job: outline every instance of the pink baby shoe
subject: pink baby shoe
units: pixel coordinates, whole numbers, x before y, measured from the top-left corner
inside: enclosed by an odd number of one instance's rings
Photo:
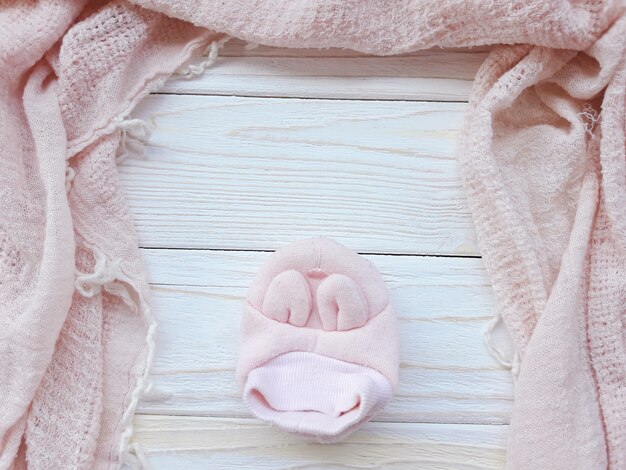
[[[246,404],[256,416],[288,431],[314,438],[320,442],[337,442],[376,415],[390,399],[397,386],[399,365],[397,323],[386,288],[378,271],[369,261],[334,241],[322,238],[314,238],[294,243],[274,253],[260,269],[249,290],[247,304],[243,315],[237,377]]]

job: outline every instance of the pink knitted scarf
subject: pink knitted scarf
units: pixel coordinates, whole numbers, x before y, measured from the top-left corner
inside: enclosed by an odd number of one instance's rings
[[[499,312],[514,340],[519,360],[507,461],[510,469],[626,469],[626,161],[625,156],[626,18],[622,0],[443,0],[439,1],[325,0],[178,1],[152,0],[115,1],[57,0],[0,0],[0,395],[0,468],[54,469],[117,468],[127,457],[133,411],[147,381],[155,332],[134,228],[117,178],[115,158],[127,115],[144,95],[159,88],[174,70],[226,34],[259,43],[288,47],[343,47],[374,54],[396,54],[435,46],[450,47],[497,44],[476,76],[461,151],[462,172],[482,252],[498,300]]]

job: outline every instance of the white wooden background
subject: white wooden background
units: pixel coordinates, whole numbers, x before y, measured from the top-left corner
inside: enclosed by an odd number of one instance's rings
[[[150,277],[159,332],[152,391],[139,406],[134,437],[154,469],[332,469],[336,468],[479,469],[502,468],[512,392],[511,376],[488,355],[482,340],[483,327],[494,313],[494,299],[479,256],[458,173],[456,144],[472,79],[486,51],[429,51],[398,57],[377,58],[344,51],[285,50],[263,47],[248,51],[236,40],[225,46],[217,63],[199,78],[171,80],[159,94],[145,98],[133,115],[156,123],[145,156],[126,159],[119,170],[136,222]],[[317,235],[332,237],[367,256],[379,267],[388,285],[401,324],[401,372],[399,393],[380,416],[339,445],[310,444],[275,430],[252,418],[237,394],[234,377],[239,319],[247,287],[260,264],[276,249],[290,241]]]

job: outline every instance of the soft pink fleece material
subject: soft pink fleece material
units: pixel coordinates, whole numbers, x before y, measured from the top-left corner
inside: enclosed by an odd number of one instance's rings
[[[625,155],[626,23],[623,0],[427,0],[405,1],[363,0],[253,0],[249,1],[193,0],[133,0],[144,9],[123,1],[52,0],[0,2],[0,354],[0,467],[59,468],[116,468],[126,454],[132,416],[149,366],[154,327],[148,307],[147,288],[132,224],[117,178],[114,156],[120,139],[120,123],[142,96],[162,84],[166,76],[224,32],[253,42],[288,47],[344,47],[376,54],[393,54],[431,47],[497,44],[476,76],[459,153],[462,174],[481,249],[504,321],[513,337],[521,362],[512,417],[507,462],[509,469],[626,469],[626,162]]]
[[[274,253],[260,269],[250,288],[242,322],[237,379],[243,390],[245,401],[256,415],[290,431],[314,437],[323,442],[339,440],[378,412],[390,398],[398,380],[398,337],[396,321],[385,286],[377,269],[368,261],[334,241],[322,238],[314,238],[294,243]]]

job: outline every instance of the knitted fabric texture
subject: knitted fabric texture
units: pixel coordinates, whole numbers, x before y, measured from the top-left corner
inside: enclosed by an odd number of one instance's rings
[[[242,321],[237,376],[246,403],[255,415],[286,430],[325,442],[338,441],[375,416],[386,404],[397,386],[399,362],[397,323],[386,288],[378,271],[370,262],[336,242],[321,237],[294,243],[274,253],[262,267],[250,287]]]
[[[476,77],[460,149],[461,169],[483,256],[498,300],[498,309],[516,345],[520,362],[506,463],[513,469],[626,469],[626,163],[625,156],[626,20],[623,0],[457,0],[397,2],[374,0],[254,0],[249,2],[145,0],[124,1],[50,0],[0,1],[0,358],[0,468],[117,468],[126,457],[134,409],[145,385],[155,336],[147,286],[132,222],[119,186],[115,162],[121,136],[129,130],[121,124],[141,97],[158,88],[169,74],[227,34],[257,43],[288,47],[343,47],[375,54],[401,53],[436,46],[451,47],[496,44]]]

